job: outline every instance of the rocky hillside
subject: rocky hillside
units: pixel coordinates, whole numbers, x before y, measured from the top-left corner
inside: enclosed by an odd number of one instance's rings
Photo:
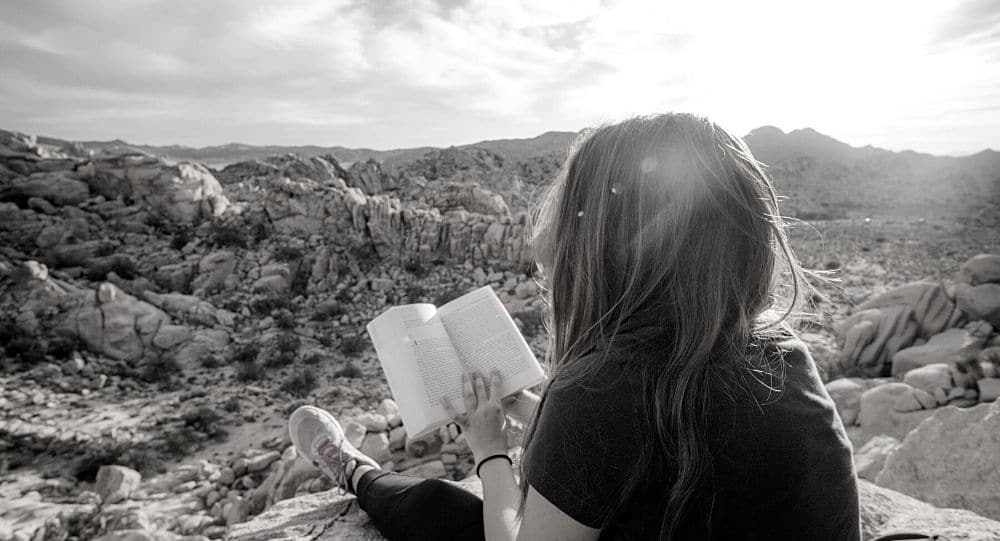
[[[272,530],[276,519],[329,504],[331,482],[297,457],[283,426],[288,413],[306,402],[322,406],[344,420],[353,441],[389,469],[457,480],[467,477],[471,459],[462,435],[446,429],[419,440],[408,440],[363,326],[388,306],[405,302],[444,302],[482,284],[493,286],[540,356],[543,352],[541,306],[525,241],[527,204],[532,190],[558,167],[558,160],[525,151],[536,143],[433,149],[394,164],[368,159],[341,161],[335,154],[262,156],[213,169],[196,162],[158,158],[139,148],[112,145],[94,153],[84,146],[0,131],[0,501],[0,539],[204,539]],[[995,373],[985,357],[997,341],[991,298],[993,258],[970,259],[978,253],[1000,254],[1000,216],[927,215],[914,219],[889,215],[796,224],[792,232],[794,247],[810,267],[837,270],[842,282],[825,284],[813,299],[820,317],[802,332],[819,362],[859,449],[858,468],[879,486],[863,485],[869,533],[916,524],[972,539],[996,537],[996,492],[975,478],[989,479],[996,442],[976,435],[995,434]],[[961,452],[961,474],[934,459]],[[941,507],[961,507],[970,511],[942,510],[914,501],[886,487]],[[915,467],[935,473],[933,480],[909,476]],[[555,132],[538,145],[558,143],[563,136]],[[260,514],[262,522],[235,527]],[[509,442],[516,455],[518,431]]]
[[[965,157],[942,157],[908,151],[894,152],[869,146],[853,147],[808,128],[785,133],[776,127],[765,126],[752,131],[745,138],[754,155],[767,166],[781,194],[789,198],[785,213],[810,220],[873,216],[971,216],[989,212],[1000,200],[1000,152],[989,150]],[[197,148],[173,146],[132,145],[123,141],[70,143],[55,138],[39,138],[39,144],[54,149],[75,145],[82,150],[115,154],[140,152],[174,161],[193,161],[221,169],[233,163],[267,158],[275,155],[294,154],[304,158],[327,156],[348,164],[373,160],[389,171],[412,169],[415,162],[427,161],[428,153],[443,152],[461,156],[492,175],[517,176],[532,185],[548,179],[556,172],[577,133],[571,132],[547,132],[534,138],[490,140],[444,149],[425,147],[389,150],[353,149],[342,147],[298,146],[256,146],[234,143],[220,146]],[[525,193],[514,189],[507,196]],[[508,202],[515,205],[522,203],[508,198]]]

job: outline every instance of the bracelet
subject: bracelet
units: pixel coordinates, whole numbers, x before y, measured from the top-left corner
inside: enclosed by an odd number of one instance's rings
[[[513,468],[513,463],[511,457],[506,454],[495,454],[487,457],[483,459],[477,464],[476,469],[476,475],[479,476],[480,474],[480,469],[484,463],[493,459],[500,458],[507,460]]]

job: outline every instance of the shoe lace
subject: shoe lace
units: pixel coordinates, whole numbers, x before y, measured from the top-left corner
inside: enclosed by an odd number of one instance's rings
[[[336,445],[337,449],[337,455],[335,463],[330,459],[334,458],[328,455],[330,445],[335,445],[329,440],[317,448],[317,459],[313,461],[315,466],[321,470],[324,464],[331,475],[332,473],[333,480],[339,490],[341,495],[350,492],[349,481],[346,474],[346,467],[345,456],[342,445]],[[323,464],[318,463],[319,459],[323,459]],[[347,456],[348,462],[352,458]]]

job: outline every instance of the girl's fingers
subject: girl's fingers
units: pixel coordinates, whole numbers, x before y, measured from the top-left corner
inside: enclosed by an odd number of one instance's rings
[[[491,373],[489,382],[490,382],[489,388],[490,393],[490,397],[498,401],[502,398],[500,389],[501,381],[502,377],[499,371],[494,369]]]
[[[473,386],[472,377],[466,372],[463,376],[463,396],[466,407],[466,411],[470,413],[476,409],[478,404],[477,398]]]
[[[446,413],[453,421],[461,426],[464,424],[460,418],[462,416],[457,411],[453,405],[448,397],[442,396],[440,400],[441,404],[444,409]]]
[[[483,377],[478,373],[474,373],[473,378],[474,382],[474,386],[477,402],[477,404],[488,401],[489,397]]]

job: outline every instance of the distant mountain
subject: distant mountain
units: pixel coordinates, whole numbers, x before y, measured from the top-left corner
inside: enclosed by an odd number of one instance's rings
[[[870,146],[854,147],[809,128],[785,132],[773,126],[764,126],[746,134],[745,139],[757,159],[766,164],[779,193],[788,198],[783,207],[786,212],[806,218],[831,218],[854,215],[885,214],[920,216],[926,214],[972,215],[1000,203],[1000,152],[989,150],[963,157],[935,156],[911,151],[895,152]],[[495,169],[517,175],[533,183],[556,172],[577,133],[550,131],[533,138],[488,140],[449,148],[464,154],[459,158],[434,147],[381,150],[358,148],[309,146],[256,146],[237,143],[199,148],[174,145],[166,146],[134,145],[121,140],[75,142],[76,146],[100,152],[142,152],[172,160],[197,161],[218,169],[233,163],[292,153],[306,157],[331,155],[344,164],[374,159],[390,170],[408,171],[425,170],[443,157],[475,172],[483,168],[476,164],[476,149],[484,149],[499,157]],[[58,148],[71,143],[61,139],[39,137],[38,142]]]
[[[79,141],[75,142],[84,148],[98,152],[105,151],[112,153],[134,152],[138,151],[176,161],[196,161],[217,169],[232,163],[265,158],[270,156],[294,153],[304,157],[332,155],[339,161],[349,163],[374,159],[390,167],[396,165],[415,161],[437,147],[422,147],[386,150],[377,150],[365,148],[348,148],[340,146],[323,147],[314,145],[296,146],[282,146],[270,145],[260,146],[235,143],[197,148],[179,145],[156,146],[152,145],[131,144],[121,140],[108,141]],[[513,162],[523,161],[534,157],[557,153],[564,153],[577,134],[571,132],[547,132],[534,138],[489,140],[457,146],[461,149],[485,148]],[[40,136],[37,142],[59,148],[70,142],[64,140]]]
[[[765,163],[778,192],[788,198],[785,208],[802,217],[837,217],[846,215],[887,214],[918,216],[925,214],[971,215],[990,208],[1000,202],[1000,153],[990,150],[963,157],[938,156],[910,151],[895,152],[870,146],[854,147],[808,128],[785,133],[777,128],[768,126],[754,130],[744,138],[757,160]]]

